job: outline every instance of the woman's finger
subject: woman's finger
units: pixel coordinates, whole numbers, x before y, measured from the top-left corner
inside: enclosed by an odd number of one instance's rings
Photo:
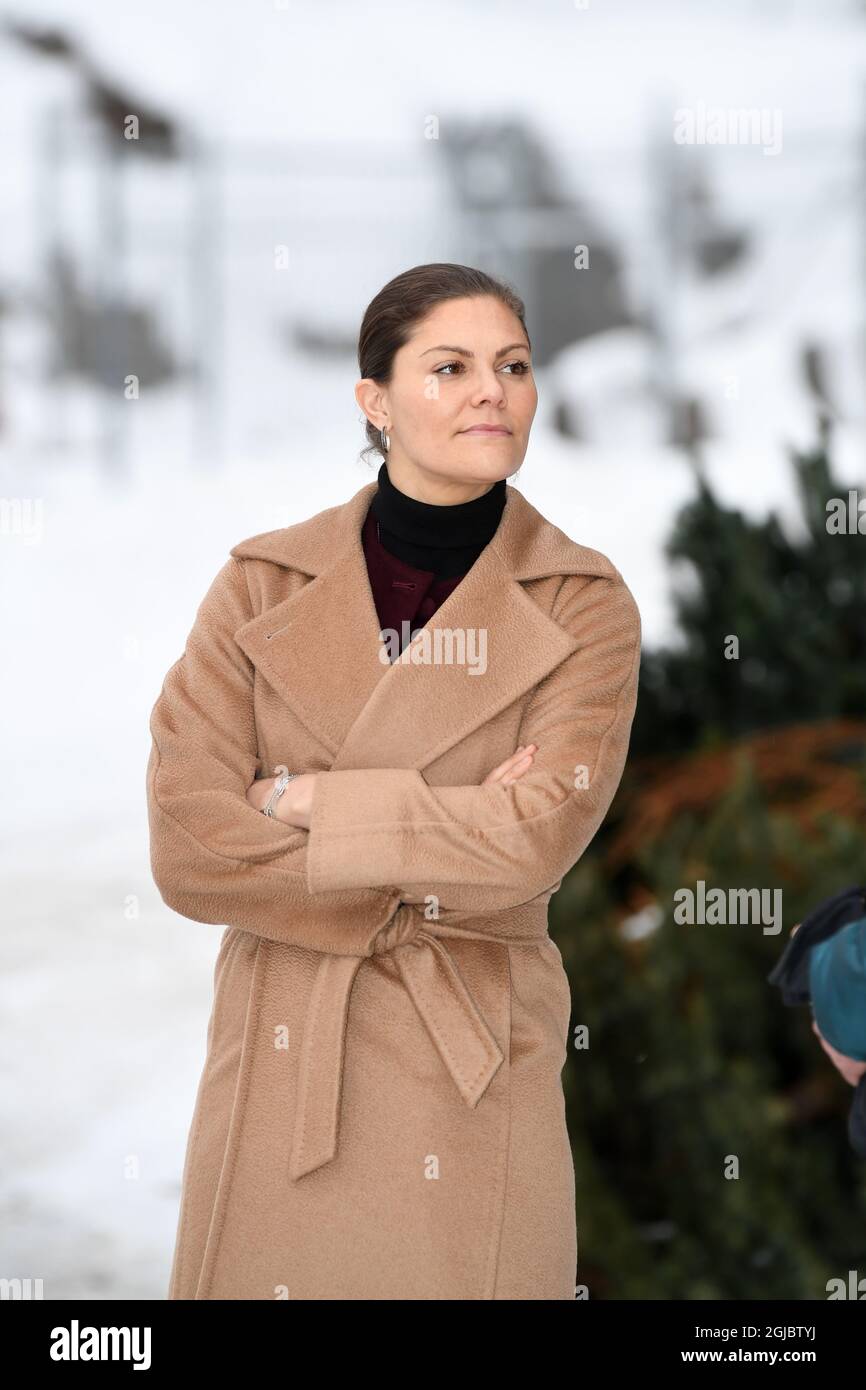
[[[505,778],[507,774],[514,772],[517,766],[521,764],[521,772],[525,771],[532,757],[533,753],[538,747],[534,743],[519,748],[508,758],[489,773],[481,785],[486,785],[500,781]]]
[[[501,781],[501,785],[506,786],[511,785],[520,779],[530,767],[532,759],[531,758],[520,764],[509,773],[504,776]]]
[[[524,753],[517,758],[509,761],[507,765],[496,770],[495,775],[491,775],[488,781],[503,785],[509,785],[527,772],[532,765],[533,753]]]
[[[514,761],[517,755],[513,755],[488,773],[484,780],[484,783],[490,783],[499,780]]]

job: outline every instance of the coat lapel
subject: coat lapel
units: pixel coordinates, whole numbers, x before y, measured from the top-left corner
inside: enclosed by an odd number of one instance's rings
[[[601,553],[576,544],[543,517],[510,485],[497,533],[456,588],[393,665],[381,659],[383,646],[361,540],[361,529],[377,484],[369,483],[345,503],[294,526],[253,537],[232,548],[232,555],[273,561],[313,576],[304,587],[240,627],[233,636],[250,660],[331,754],[333,770],[384,767],[422,769],[533,687],[579,646],[576,640],[532,601],[520,580],[567,573],[618,574]],[[472,663],[424,660],[436,641],[435,631],[476,635],[475,652],[486,656],[475,675]],[[476,644],[483,631],[486,648]]]

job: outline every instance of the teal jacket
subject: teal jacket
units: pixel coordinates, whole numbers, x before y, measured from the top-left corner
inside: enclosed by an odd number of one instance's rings
[[[810,993],[814,1017],[821,1034],[839,1052],[857,1061],[866,1061],[866,915],[843,927],[832,936],[812,947],[809,959]]]

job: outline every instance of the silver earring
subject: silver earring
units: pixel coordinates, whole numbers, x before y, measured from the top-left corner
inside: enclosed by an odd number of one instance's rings
[[[380,430],[383,451],[386,453],[390,451],[390,438],[384,429]]]

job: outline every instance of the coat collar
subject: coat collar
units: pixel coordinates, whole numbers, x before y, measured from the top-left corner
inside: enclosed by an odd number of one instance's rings
[[[574,542],[539,513],[516,488],[510,485],[498,530],[464,578],[427,623],[426,628],[486,629],[487,665],[483,674],[471,674],[465,665],[413,662],[421,647],[418,635],[394,664],[382,663],[379,625],[361,541],[361,529],[377,485],[371,481],[346,502],[295,525],[254,535],[231,548],[238,559],[265,561],[310,575],[311,581],[236,630],[234,638],[257,669],[330,752],[333,769],[396,767],[421,770],[541,681],[580,644],[532,601],[521,582],[564,573],[619,578],[618,571],[603,554]]]

